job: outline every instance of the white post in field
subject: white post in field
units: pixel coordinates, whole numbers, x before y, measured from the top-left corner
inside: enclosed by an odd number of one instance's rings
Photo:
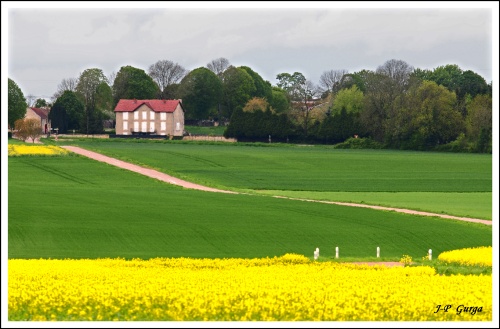
[[[377,258],[380,258],[380,247],[377,247]]]
[[[319,248],[316,248],[315,252],[314,250],[314,260],[317,260],[319,256]]]
[[[428,259],[431,260],[432,260],[432,249],[429,249],[428,254]]]
[[[335,251],[336,249],[336,257],[338,260],[339,256],[339,247],[336,247]]]

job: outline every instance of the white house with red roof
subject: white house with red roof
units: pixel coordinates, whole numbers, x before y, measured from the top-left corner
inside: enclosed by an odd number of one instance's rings
[[[121,99],[116,106],[114,111],[116,115],[116,125],[115,127],[116,135],[154,135],[177,136],[183,136],[184,128],[184,108],[180,99],[174,100],[161,100],[155,99],[151,100]]]

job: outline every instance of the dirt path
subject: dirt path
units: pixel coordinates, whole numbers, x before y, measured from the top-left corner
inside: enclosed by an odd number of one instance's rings
[[[200,185],[185,181],[155,170],[146,168],[123,161],[77,147],[73,146],[60,146],[66,149],[73,152],[90,158],[99,161],[103,162],[147,176],[175,185],[181,186],[186,188],[212,192],[238,194],[235,192],[212,188]]]
[[[182,186],[186,188],[212,192],[239,194],[236,192],[217,189],[204,186],[185,181],[155,170],[146,168],[123,161],[90,151],[74,146],[60,146],[75,153],[103,162],[122,168],[136,172],[174,185]],[[278,196],[273,196],[276,198],[281,198],[300,201],[314,202],[347,206],[368,208],[380,210],[391,211],[415,215],[438,217],[457,220],[479,223],[487,225],[492,225],[492,221],[480,219],[460,217],[412,210],[386,207],[351,203],[303,199]]]

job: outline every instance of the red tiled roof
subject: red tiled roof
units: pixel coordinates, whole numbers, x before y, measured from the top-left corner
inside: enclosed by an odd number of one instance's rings
[[[42,119],[47,119],[48,117],[49,109],[43,108],[39,108],[31,107],[30,109],[34,112]]]
[[[120,99],[114,110],[116,112],[132,112],[144,104],[154,111],[157,112],[167,112],[171,113],[175,111],[175,110],[180,103],[182,108],[182,102],[179,100],[159,100],[157,99],[149,100]]]

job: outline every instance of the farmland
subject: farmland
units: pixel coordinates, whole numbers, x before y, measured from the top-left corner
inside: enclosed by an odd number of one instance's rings
[[[475,154],[458,154],[369,150],[337,150],[326,147],[291,146],[285,145],[255,147],[251,146],[215,145],[188,143],[96,141],[94,142],[76,142],[83,147],[141,165],[145,165],[186,180],[214,187],[247,192],[334,201],[351,202],[390,206],[461,216],[491,219],[492,199],[492,178],[491,155]]]
[[[421,258],[430,247],[437,254],[443,251],[462,248],[491,245],[491,227],[484,225],[365,209],[301,202],[256,195],[226,195],[184,189],[159,182],[146,177],[78,156],[54,157],[9,157],[9,258],[84,258],[113,257],[137,258],[168,257],[253,257],[277,256],[289,253],[308,255],[318,246],[322,251],[322,256],[333,257],[335,247],[339,246],[342,257],[372,257],[377,246],[382,249],[382,257],[398,260],[402,253]]]
[[[269,148],[246,149],[255,166],[245,167],[246,160],[232,160],[228,150],[241,150],[228,146],[220,156],[247,170],[245,174],[232,176],[227,180],[217,180],[209,171],[220,164],[201,151],[198,144],[187,144],[172,150],[156,142],[134,153],[126,147],[121,152],[115,150],[132,143],[101,143],[89,143],[89,148],[115,145],[104,151],[123,159],[168,171],[171,167],[166,160],[176,154],[182,163],[175,175],[202,180],[202,175],[195,168],[204,173],[207,185],[251,192],[246,194],[224,194],[185,189],[83,157],[70,154],[59,148],[21,145],[9,146],[8,207],[9,320],[52,321],[130,321],[255,321],[353,321],[490,321],[492,317],[491,248],[474,248],[492,245],[492,227],[480,224],[367,209],[272,198],[263,194],[275,191],[253,191],[247,185],[257,173],[255,163],[268,163],[272,156],[258,153]],[[444,197],[451,194],[488,195],[488,184],[480,183],[485,175],[466,166],[450,175],[443,174],[443,191],[430,193]],[[414,187],[423,186],[416,192],[384,192],[326,191],[328,184],[304,181],[298,182],[313,191],[281,190],[280,193],[393,193],[392,202],[411,203],[396,197],[406,194],[426,195],[428,186],[416,179]],[[353,260],[374,260],[376,246],[381,248],[381,260],[400,261],[413,258],[419,266],[388,268],[338,263]],[[452,312],[435,312],[436,301],[457,302]],[[428,248],[436,255],[443,254],[443,261],[425,261]],[[452,177],[473,183],[473,189],[452,183]],[[411,181],[411,175],[401,175],[402,183],[392,184],[399,189]],[[293,174],[282,175],[283,182],[293,186]],[[310,258],[315,247],[322,251],[317,262]],[[288,158],[293,156],[282,149],[288,168],[295,168]],[[335,247],[340,247],[340,259],[334,259]],[[380,178],[379,187],[391,185]],[[450,210],[458,209],[458,203],[450,203]],[[260,184],[277,187],[264,179]],[[329,176],[330,183],[339,178]],[[346,182],[353,177],[345,174]],[[473,264],[479,258],[482,264]]]

